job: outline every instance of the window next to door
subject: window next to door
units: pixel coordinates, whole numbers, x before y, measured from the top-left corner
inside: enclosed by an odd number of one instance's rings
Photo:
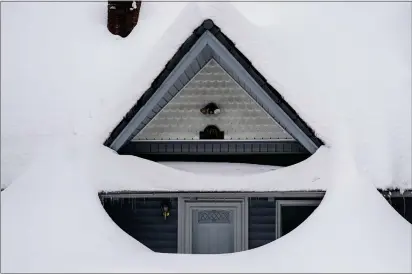
[[[276,200],[276,238],[280,238],[293,230],[305,221],[314,211],[320,204],[320,200]]]

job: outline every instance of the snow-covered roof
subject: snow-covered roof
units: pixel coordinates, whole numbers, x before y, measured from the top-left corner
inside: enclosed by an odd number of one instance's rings
[[[283,98],[253,66],[249,60],[238,50],[233,42],[216,26],[212,20],[207,19],[187,38],[174,55],[167,63],[159,75],[155,79],[150,87],[140,98],[110,135],[105,144],[118,151],[121,146],[140,132],[146,130],[150,123],[177,100],[182,93],[187,93],[185,89],[191,87],[190,82],[198,77],[200,72],[204,69],[216,69],[220,73],[228,74],[227,78],[232,79],[255,104],[261,107],[262,113],[266,114],[267,118],[275,120],[279,131],[279,124],[282,125],[281,130],[286,130],[310,152],[314,153],[319,146],[323,145],[322,141],[317,138],[312,130]],[[262,139],[255,128],[253,133]],[[169,111],[165,116],[174,118]],[[285,134],[277,137],[285,138]],[[243,95],[237,93],[237,98]],[[214,68],[207,68],[212,64]],[[158,131],[154,135],[161,135]],[[245,131],[253,129],[242,129]],[[191,98],[191,102],[195,101]]]
[[[126,39],[111,36],[106,27],[107,3],[23,3],[9,2],[2,5],[1,111],[2,171],[2,185],[7,185],[26,169],[36,154],[48,148],[55,140],[89,139],[101,145],[123,116],[148,88],[180,46],[205,19],[212,19],[254,66],[326,143],[333,146],[338,135],[344,132],[353,140],[352,150],[360,169],[372,179],[378,187],[411,188],[411,32],[409,3],[255,3],[251,6],[246,3],[143,3],[138,25]]]
[[[1,5],[2,28],[1,89],[1,184],[14,183],[1,193],[1,272],[210,272],[411,272],[411,226],[385,200],[374,187],[411,187],[411,163],[411,63],[411,16],[410,3],[251,3],[183,3],[143,2],[138,26],[127,39],[110,36],[106,28],[106,2],[88,2],[6,2]],[[206,18],[211,18],[249,59],[260,73],[278,90],[299,114],[332,148],[322,147],[306,161],[290,167],[236,178],[215,176],[216,180],[170,168],[132,156],[119,156],[101,145],[112,130],[148,87],[189,34]],[[284,237],[262,247],[239,253],[220,255],[159,254],[152,252],[129,236],[112,221],[101,206],[97,193],[102,190],[119,190],[132,188],[173,191],[183,189],[216,189],[224,181],[224,189],[266,191],[272,189],[327,188],[326,194],[318,208],[304,223]],[[155,168],[160,176],[152,176]]]

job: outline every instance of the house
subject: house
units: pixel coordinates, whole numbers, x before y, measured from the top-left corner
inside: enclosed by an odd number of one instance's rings
[[[76,273],[140,272],[151,273],[242,273],[411,272],[412,228],[410,216],[411,176],[411,93],[410,36],[411,32],[409,3],[341,3],[133,2],[54,2],[2,2],[1,115],[1,182],[4,189],[1,193],[1,273]],[[179,62],[197,61],[179,70]],[[191,88],[193,93],[204,90],[203,96],[186,95]],[[172,253],[226,253],[217,255]],[[165,85],[181,86],[163,91]]]
[[[150,86],[113,130],[105,142],[106,146],[123,155],[131,155],[190,170],[184,163],[198,162],[196,166],[210,167],[210,163],[220,163],[221,168],[230,169],[229,163],[242,163],[240,168],[251,167],[271,169],[283,169],[309,159],[325,143],[301,117],[275,88],[271,86],[248,58],[236,46],[236,41],[232,41],[211,19],[205,19],[182,44]],[[309,187],[305,189],[290,191],[244,191],[240,188],[236,191],[181,191],[177,192],[159,191],[104,191],[99,194],[108,215],[127,233],[156,252],[210,254],[231,253],[256,248],[276,240],[296,228],[315,210],[322,200],[324,190]],[[402,192],[379,189],[401,216],[412,223],[412,197],[410,191]],[[130,33],[132,28],[118,23],[116,29],[123,33]],[[125,8],[124,19],[128,16],[129,11]]]

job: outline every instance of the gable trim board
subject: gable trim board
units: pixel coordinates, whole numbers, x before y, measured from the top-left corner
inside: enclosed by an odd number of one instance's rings
[[[224,69],[232,76],[237,75],[244,83],[238,83],[242,86],[245,84],[249,87],[250,95],[288,132],[310,152],[313,153],[323,142],[317,138],[312,130],[285,101],[277,91],[267,83],[265,79],[261,76],[245,57],[235,48],[233,42],[230,41],[211,20],[205,20],[185,42],[148,89],[117,126],[106,141],[105,145],[117,151],[126,143],[132,139],[136,134],[140,130],[162,109],[161,105],[165,105],[165,96],[168,95],[172,99],[174,95],[170,94],[170,90],[180,75],[184,74],[186,70],[203,50],[211,51],[210,58],[214,57],[219,64]]]

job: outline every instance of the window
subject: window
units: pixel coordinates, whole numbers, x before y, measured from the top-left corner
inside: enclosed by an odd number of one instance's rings
[[[313,212],[317,208],[321,201],[319,200],[277,200],[276,203],[276,238],[280,238],[293,230],[306,220]]]

